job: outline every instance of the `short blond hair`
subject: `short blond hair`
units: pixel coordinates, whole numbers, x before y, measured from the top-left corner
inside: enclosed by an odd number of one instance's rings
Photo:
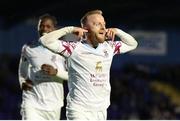
[[[82,26],[86,23],[87,19],[88,16],[94,14],[98,14],[102,15],[104,13],[100,10],[91,10],[93,11],[89,11],[86,13],[85,14],[81,19],[80,22],[81,22],[81,26]]]

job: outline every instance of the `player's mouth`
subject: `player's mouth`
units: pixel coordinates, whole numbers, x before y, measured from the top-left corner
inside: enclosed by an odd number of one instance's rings
[[[105,33],[105,31],[101,31],[100,30],[99,35],[104,36],[105,36],[106,31]]]

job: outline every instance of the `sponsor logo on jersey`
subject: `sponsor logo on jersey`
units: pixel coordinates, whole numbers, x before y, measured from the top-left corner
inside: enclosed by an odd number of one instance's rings
[[[96,63],[96,68],[95,66],[96,72],[102,72],[102,63],[103,62],[99,61],[97,62]]]

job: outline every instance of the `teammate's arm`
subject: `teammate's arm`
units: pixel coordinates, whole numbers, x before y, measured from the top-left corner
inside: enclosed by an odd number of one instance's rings
[[[27,78],[28,64],[28,63],[29,62],[25,61],[25,59],[21,54],[20,62],[19,63],[18,74],[20,86],[22,89],[22,83],[27,82],[25,81]]]
[[[48,64],[43,64],[41,67],[41,69],[45,74],[53,76],[57,76],[59,78],[64,80],[68,80],[68,72],[62,69],[62,70],[54,68],[54,67]]]
[[[30,65],[28,61],[24,55],[24,47],[23,47],[20,59],[18,71],[19,82],[20,84],[20,88],[24,90],[28,90],[32,89],[32,82],[33,81],[29,80],[28,76],[28,72]]]

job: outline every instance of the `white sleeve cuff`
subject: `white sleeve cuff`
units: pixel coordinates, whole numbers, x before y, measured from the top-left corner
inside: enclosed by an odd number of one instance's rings
[[[56,76],[64,80],[68,80],[68,72],[63,70],[58,70]]]

